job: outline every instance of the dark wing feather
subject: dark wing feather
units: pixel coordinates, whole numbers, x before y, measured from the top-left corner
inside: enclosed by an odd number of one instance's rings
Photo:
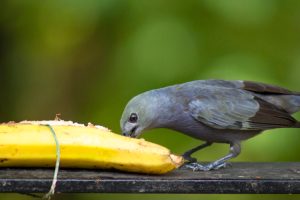
[[[243,81],[243,85],[244,85],[243,89],[249,91],[256,92],[254,93],[271,94],[280,94],[295,95],[299,95],[300,93],[291,91],[281,87],[273,85],[263,83],[248,81]]]
[[[264,130],[273,128],[288,127],[296,126],[296,120],[285,111],[257,97],[246,91],[240,90],[241,89],[219,88],[213,87],[207,91],[205,95],[200,96],[189,103],[189,110],[192,116],[197,120],[205,124],[214,128],[222,129],[245,130]]]
[[[257,113],[253,117],[249,119],[249,122],[250,126],[261,127],[262,129],[286,127],[294,127],[297,122],[289,113],[282,109],[277,107],[276,106],[261,99],[257,97],[254,97],[254,100],[258,102],[260,108]]]

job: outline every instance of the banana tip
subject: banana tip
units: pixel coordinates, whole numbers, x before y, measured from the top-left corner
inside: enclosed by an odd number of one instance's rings
[[[182,156],[174,155],[175,154],[170,154],[170,158],[172,162],[173,162],[176,167],[177,168],[181,166],[184,162],[184,160]]]

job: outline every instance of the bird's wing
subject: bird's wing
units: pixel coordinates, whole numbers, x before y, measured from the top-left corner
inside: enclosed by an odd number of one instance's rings
[[[279,108],[274,105],[263,100],[242,89],[222,88],[214,87],[205,91],[201,91],[206,93],[199,96],[189,102],[188,106],[190,114],[197,120],[211,127],[221,129],[250,130],[264,130],[273,128],[288,127],[294,126],[296,124],[296,120],[285,111]]]
[[[258,82],[248,81],[240,81],[244,84],[243,85],[241,88],[245,90],[257,93],[266,94],[280,94],[295,95],[299,95],[300,93],[298,92],[294,92],[281,87],[269,84],[262,83]]]
[[[241,80],[237,81],[217,80],[211,79],[213,80],[207,80],[197,81],[202,85],[230,88],[242,89],[248,91],[261,94],[274,94],[293,95],[300,95],[300,93],[298,92],[291,91],[287,89],[277,86],[270,84],[263,83],[259,82],[249,81],[243,81]]]

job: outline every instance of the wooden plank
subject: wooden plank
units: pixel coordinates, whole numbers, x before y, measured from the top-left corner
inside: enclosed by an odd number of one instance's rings
[[[300,194],[300,163],[293,163],[287,162],[285,163],[233,163],[231,167],[214,171],[204,172],[195,172],[185,169],[180,169],[165,175],[146,175],[113,171],[92,170],[72,169],[61,169],[59,172],[58,182],[56,191],[62,193],[145,193],[205,193],[226,194],[230,193],[251,194]],[[11,168],[2,168],[0,171],[0,192],[37,193],[42,192],[44,193],[48,191],[51,184],[53,173],[53,169]]]

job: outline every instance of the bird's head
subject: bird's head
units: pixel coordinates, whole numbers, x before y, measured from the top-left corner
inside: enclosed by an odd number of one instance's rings
[[[123,112],[120,122],[121,129],[124,136],[137,137],[141,135],[143,131],[152,128],[156,118],[157,114],[158,101],[159,101],[155,93],[156,92],[151,91],[149,92],[143,93],[131,99],[126,106]]]

